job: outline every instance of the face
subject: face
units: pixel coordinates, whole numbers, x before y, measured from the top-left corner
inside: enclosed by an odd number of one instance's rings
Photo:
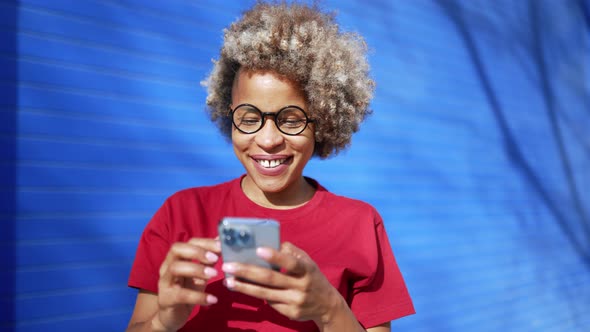
[[[315,143],[312,123],[301,133],[295,136],[291,136],[281,133],[276,126],[273,116],[267,116],[263,126],[258,132],[250,134],[242,133],[232,126],[232,141],[235,154],[246,169],[247,175],[242,184],[243,188],[247,195],[272,194],[296,194],[306,184],[302,174],[305,166],[312,156]],[[233,85],[232,94],[232,109],[239,105],[246,103],[254,105],[262,112],[276,112],[288,105],[294,105],[308,111],[303,91],[292,82],[270,72],[239,70]]]

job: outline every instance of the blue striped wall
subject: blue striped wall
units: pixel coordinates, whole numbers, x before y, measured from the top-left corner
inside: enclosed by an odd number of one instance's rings
[[[371,49],[370,60],[377,87],[374,112],[354,138],[352,148],[334,159],[312,161],[306,171],[334,192],[368,201],[377,207],[385,219],[391,242],[415,303],[417,315],[394,322],[392,330],[433,331],[585,331],[590,329],[590,116],[590,3],[584,0],[472,1],[332,1],[323,6],[337,10],[341,27],[363,33]],[[0,2],[1,70],[0,140],[1,190],[0,218],[1,296],[0,331],[105,331],[125,329],[136,293],[125,286],[141,230],[165,198],[179,189],[230,180],[243,172],[230,147],[203,113],[205,92],[199,83],[207,74],[221,44],[221,30],[253,1],[120,1],[25,0]]]

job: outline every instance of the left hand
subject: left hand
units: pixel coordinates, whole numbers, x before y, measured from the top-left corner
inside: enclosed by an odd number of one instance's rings
[[[267,301],[272,308],[291,319],[301,321],[314,320],[318,325],[329,316],[334,307],[341,303],[341,298],[339,293],[329,282],[312,259],[302,250],[290,243],[284,242],[279,251],[268,248],[258,248],[257,254],[271,264],[280,268],[281,272],[257,266],[232,262],[224,263],[222,268],[226,272],[233,274],[236,278],[228,278],[225,282],[226,286],[232,290]]]

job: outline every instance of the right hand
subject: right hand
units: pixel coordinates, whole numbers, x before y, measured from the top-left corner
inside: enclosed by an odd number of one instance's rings
[[[220,250],[220,244],[218,239],[194,238],[185,243],[179,242],[172,245],[159,271],[158,294],[158,312],[152,321],[152,326],[158,330],[175,331],[181,328],[186,322],[195,305],[205,306],[218,302],[214,295],[205,293],[205,288],[208,280],[218,274],[213,267],[219,258]]]

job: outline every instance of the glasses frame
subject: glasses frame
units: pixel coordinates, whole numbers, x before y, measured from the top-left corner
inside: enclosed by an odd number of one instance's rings
[[[288,105],[283,107],[276,112],[262,112],[259,108],[254,105],[248,103],[244,103],[237,106],[232,110],[230,106],[230,114],[232,123],[236,129],[242,133],[247,134],[253,134],[259,131],[264,127],[267,116],[273,116],[274,120],[273,121],[277,129],[283,134],[290,136],[296,136],[300,134],[307,128],[309,123],[315,122],[315,120],[308,117],[307,113],[300,107],[295,105]],[[234,115],[235,111],[244,106],[252,107],[255,110],[260,113],[262,121],[260,126],[257,130],[250,132],[242,131],[234,121]],[[277,119],[280,113],[285,110],[292,108],[296,108],[302,112],[306,120],[305,124],[299,132],[295,133],[287,133],[282,130],[277,122]]]

